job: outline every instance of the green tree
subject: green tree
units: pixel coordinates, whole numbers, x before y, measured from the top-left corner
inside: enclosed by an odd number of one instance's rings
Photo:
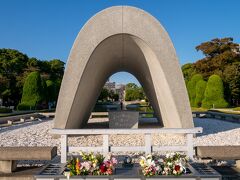
[[[98,98],[98,100],[105,101],[106,101],[109,96],[109,93],[108,89],[104,88],[102,88],[101,92]]]
[[[23,88],[23,92],[21,102],[19,106],[18,106],[20,110],[23,106],[24,109],[30,109],[37,108],[35,107],[41,103],[41,102],[45,100],[45,98],[43,86],[43,82],[42,80],[39,72],[33,72],[29,74],[25,81]]]
[[[126,85],[126,89],[137,89],[139,87],[134,83],[129,83]]]
[[[31,72],[39,71],[41,75],[45,80],[49,80],[53,81],[56,85],[57,93],[58,93],[63,75],[64,71],[64,62],[57,59],[55,59],[48,61],[42,61],[35,58],[28,58],[28,56],[16,50],[12,49],[0,49],[0,97],[4,99],[2,100],[7,103],[7,101],[13,103],[7,105],[17,105],[21,99],[22,95],[23,86],[26,79]]]
[[[236,62],[232,64],[225,67],[223,75],[224,82],[225,88],[225,95],[228,99],[229,103],[230,101],[232,105],[239,106],[240,104],[240,62]]]
[[[195,76],[194,74],[189,82],[188,81],[187,87],[189,98],[191,107],[194,107],[195,106],[196,90],[196,85],[198,81],[203,80],[203,78],[201,74],[195,74]]]
[[[125,92],[126,92],[125,96],[125,100],[128,101],[138,100],[145,99],[145,94],[142,87],[138,87],[135,83],[128,83],[126,86]]]
[[[205,108],[213,108],[211,107],[218,108],[223,108],[228,106],[228,103],[225,101],[224,96],[224,91],[222,79],[217,75],[213,75],[209,77],[206,88],[203,101],[202,102],[202,107]]]
[[[40,92],[42,96],[42,103],[43,101],[46,105],[48,99],[46,98],[48,98],[48,94],[46,81],[43,77],[42,79],[40,75],[41,80],[41,84],[42,88],[41,89],[42,92]]]
[[[207,83],[207,82],[203,80],[199,80],[196,85],[196,96],[194,106],[197,107],[201,107],[202,103],[203,98],[204,100],[204,95]]]
[[[181,67],[182,71],[185,81],[189,81],[194,74],[195,72],[195,70],[192,63],[189,63],[185,64]]]
[[[54,82],[50,80],[47,80],[46,83],[47,95],[47,99],[49,102],[53,102],[56,101],[57,97],[56,93],[57,89],[56,91],[56,86]]]
[[[24,69],[26,68],[26,64],[28,60],[28,57],[24,54],[16,50],[10,49],[0,49],[0,86],[1,86],[0,90],[0,94],[4,94],[5,96],[4,101],[6,101],[9,99],[15,103],[16,103],[20,100],[21,96],[21,92],[17,86],[16,85],[17,80],[16,80],[19,75],[23,73]],[[10,92],[12,93],[3,93],[4,91],[7,92],[5,91]]]
[[[52,59],[54,60],[49,61],[50,71],[51,69],[50,74],[51,77],[50,78],[55,80],[62,79],[62,77],[64,73],[64,67],[65,63],[58,59]]]
[[[199,60],[195,63],[193,65],[194,70],[198,73],[202,74],[204,79],[208,79],[211,75],[216,74],[222,78],[224,86],[224,94],[227,101],[233,105],[237,105],[240,100],[238,95],[239,89],[238,73],[236,73],[236,69],[238,69],[238,63],[240,63],[240,51],[239,44],[233,42],[233,38],[226,37],[228,38],[217,38],[210,41],[204,42],[200,44],[200,45],[196,47],[197,51],[201,51],[205,56],[204,58]]]
[[[205,56],[204,58],[194,63],[194,67],[197,72],[202,74],[204,78],[208,78],[210,75],[214,74],[218,74],[221,78],[223,77],[223,73],[226,66],[231,64],[235,62],[239,62],[240,60],[239,48],[239,44],[233,42],[233,38],[225,38],[219,39],[217,38],[210,41],[205,42],[196,47],[197,51],[202,51]]]

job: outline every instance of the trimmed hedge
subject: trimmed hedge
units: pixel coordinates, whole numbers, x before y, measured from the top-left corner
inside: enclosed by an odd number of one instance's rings
[[[214,108],[224,108],[228,106],[228,103],[225,101],[224,96],[224,89],[222,79],[217,75],[213,75],[209,77],[206,88],[203,101],[202,102],[202,107],[205,108],[212,108],[214,105]]]
[[[21,102],[18,107],[18,110],[30,110],[30,106],[32,110],[33,109],[44,100],[45,100],[45,96],[43,84],[43,80],[42,80],[39,72],[31,72],[27,77],[24,83],[23,90],[23,92]]]
[[[53,81],[49,80],[46,81],[47,96],[47,100],[53,102],[51,101],[56,101],[57,97],[57,94],[56,85]]]
[[[17,106],[17,110],[21,111],[21,110],[25,111],[23,110],[35,110],[35,105],[33,106],[34,105],[30,105],[25,103],[21,103]]]
[[[204,99],[204,95],[207,83],[206,81],[202,80],[201,80],[197,82],[196,87],[196,96],[194,104],[194,107],[201,107],[202,105],[202,100]]]
[[[196,85],[198,81],[203,80],[203,78],[201,74],[195,74],[195,76],[194,74],[189,82],[188,81],[187,87],[189,98],[191,107],[194,107],[195,103],[196,93]]]
[[[11,113],[12,111],[12,109],[4,107],[0,107],[0,113]]]

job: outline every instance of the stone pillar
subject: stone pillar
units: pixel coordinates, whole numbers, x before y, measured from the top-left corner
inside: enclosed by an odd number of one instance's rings
[[[240,168],[240,160],[236,160],[236,166],[239,170]]]
[[[1,161],[0,162],[0,172],[3,173],[11,173],[16,170],[17,166],[16,161],[8,160],[3,160]]]

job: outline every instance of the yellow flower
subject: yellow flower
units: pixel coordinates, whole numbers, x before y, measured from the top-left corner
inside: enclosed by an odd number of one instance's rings
[[[141,166],[144,166],[145,162],[142,158],[139,163]]]
[[[79,158],[76,159],[76,163],[75,167],[77,175],[81,174],[80,173],[80,163]]]

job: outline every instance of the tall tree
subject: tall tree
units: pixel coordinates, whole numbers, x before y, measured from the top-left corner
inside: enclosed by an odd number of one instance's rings
[[[194,107],[195,105],[196,92],[196,88],[197,82],[203,79],[201,74],[195,74],[195,76],[194,74],[189,82],[188,81],[187,87],[189,98],[191,107]]]
[[[140,100],[145,98],[145,94],[142,87],[138,87],[135,83],[128,83],[126,86],[126,88],[125,93],[126,91],[125,100],[127,101]]]
[[[195,70],[192,63],[189,63],[185,64],[181,67],[182,71],[185,81],[189,81],[194,74],[195,74]]]
[[[47,95],[47,99],[49,102],[53,102],[57,100],[57,95],[56,86],[54,82],[50,80],[47,80],[46,83]]]
[[[203,80],[199,80],[196,85],[196,96],[194,104],[194,107],[201,107],[202,103],[203,98],[204,100],[204,95],[207,83],[207,82]]]
[[[0,82],[2,86],[0,94],[5,94],[5,96],[6,100],[10,99],[16,103],[18,102],[21,96],[19,89],[16,84],[17,78],[20,74],[21,75],[26,67],[26,64],[28,60],[28,57],[24,54],[16,50],[8,49],[0,49],[0,70],[1,82]],[[2,93],[4,92],[10,92],[8,93]]]
[[[224,96],[224,92],[223,83],[221,77],[217,75],[212,75],[208,80],[205,92],[203,101],[202,102],[202,107],[207,108],[213,108],[211,107],[218,108],[223,108],[228,106],[228,103],[225,101]]]
[[[25,109],[32,109],[37,107],[41,102],[45,100],[45,97],[43,84],[43,80],[42,80],[39,72],[33,72],[29,74],[25,81],[23,88],[23,92],[21,102],[19,106],[18,106],[20,110],[22,106]]]
[[[240,62],[236,62],[232,64],[225,67],[224,71],[223,76],[224,81],[227,88],[225,88],[225,95],[228,97],[228,101],[232,104],[236,106],[239,106],[240,104]]]
[[[195,63],[193,63],[192,67],[194,72],[201,74],[206,81],[211,75],[216,74],[222,78],[224,86],[224,94],[226,99],[230,104],[235,105],[239,105],[240,99],[238,94],[240,88],[239,87],[238,68],[240,61],[240,47],[238,43],[233,42],[233,38],[216,38],[206,42],[201,43],[200,45],[196,47],[197,51],[202,51],[205,57],[199,60]],[[185,68],[183,73],[186,79],[187,75],[186,74],[187,70]]]
[[[213,74],[217,74],[221,76],[222,77],[225,67],[230,64],[235,62],[239,62],[240,60],[239,44],[233,42],[233,38],[225,38],[219,39],[217,38],[210,41],[206,42],[205,42],[196,47],[197,52],[198,51],[202,51],[202,52],[205,56],[204,58],[194,63],[194,66],[197,73],[201,73],[205,79],[209,77],[209,76]]]
[[[56,89],[57,89],[56,93],[58,94],[62,78],[64,71],[64,62],[57,59],[54,59],[50,61],[42,61],[35,58],[29,58],[24,54],[16,50],[10,49],[0,49],[0,98],[3,98],[4,104],[7,105],[17,105],[21,99],[22,95],[23,86],[26,79],[28,75],[32,72],[39,71],[41,75],[45,80],[49,80],[53,81],[56,85]],[[12,103],[10,104],[6,102]]]
[[[108,89],[104,88],[102,88],[101,92],[98,98],[98,100],[105,101],[106,101],[109,96],[109,93]]]

